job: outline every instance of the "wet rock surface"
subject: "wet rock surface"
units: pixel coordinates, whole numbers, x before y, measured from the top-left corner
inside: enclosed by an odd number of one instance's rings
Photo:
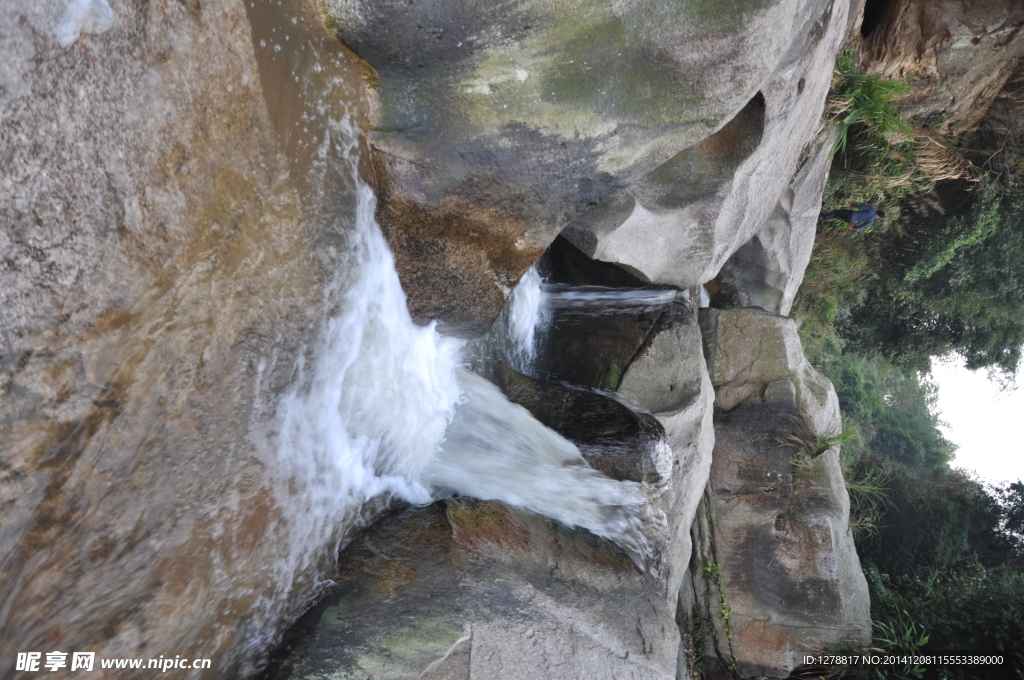
[[[665,432],[660,423],[651,415],[634,411],[608,396],[599,393],[533,379],[502,366],[498,370],[495,382],[511,401],[525,407],[541,422],[577,445],[591,466],[618,480],[654,483],[660,481],[656,465],[660,447],[665,446]]]
[[[220,678],[252,673],[278,627],[298,613],[315,591],[315,582],[274,566],[288,563],[289,541],[307,539],[307,576],[332,555],[314,521],[298,525],[286,509],[295,470],[264,445],[278,398],[295,381],[295,367],[318,322],[324,284],[336,262],[345,225],[304,219],[302,191],[266,100],[245,3],[115,2],[115,26],[101,35],[83,35],[69,49],[59,49],[54,32],[66,2],[4,2],[0,8],[0,263],[0,615],[0,675],[10,677],[17,651],[93,651],[99,658],[174,655],[213,659],[213,668],[192,677]],[[328,58],[344,51],[335,43],[319,43]],[[294,93],[282,79],[274,93]]]
[[[328,598],[307,616],[306,627],[313,633],[276,660],[264,680],[319,677],[471,680],[475,678],[674,678],[679,634],[659,589],[626,556],[595,536],[496,503],[459,499],[407,510],[378,523],[342,553],[342,569]]]
[[[676,293],[670,302],[638,309],[586,308],[553,311],[545,337],[548,361],[541,359],[542,373],[550,378],[613,391],[623,403],[658,424],[664,436],[657,447],[649,448],[648,460],[655,472],[644,480],[652,483],[651,512],[661,518],[662,526],[651,538],[656,542],[659,580],[673,614],[691,555],[690,527],[709,472],[714,435],[712,421],[714,393],[703,354],[701,333],[694,304]],[[660,291],[618,266],[591,259],[566,240],[559,237],[541,262],[553,281],[583,290],[588,286],[606,286],[613,290]],[[588,461],[601,470],[602,460],[615,455],[611,439],[583,450],[587,454],[604,451]],[[571,416],[583,423],[589,416],[579,411]]]

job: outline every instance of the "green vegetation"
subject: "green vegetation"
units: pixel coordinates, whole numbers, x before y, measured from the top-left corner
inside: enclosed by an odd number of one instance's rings
[[[852,49],[840,55],[828,112],[840,132],[822,208],[829,210],[860,202],[887,209],[886,219],[859,233],[822,223],[795,312],[808,358],[834,382],[845,419],[841,458],[851,500],[851,524],[871,592],[874,647],[898,654],[952,650],[999,651],[1009,660],[1003,676],[965,668],[936,671],[909,664],[880,670],[832,669],[831,677],[941,678],[1024,677],[1024,481],[992,489],[951,466],[955,447],[942,436],[935,407],[936,388],[927,378],[933,358],[956,353],[973,369],[987,368],[1009,383],[1015,378],[1024,345],[1024,140],[1011,130],[999,139],[971,132],[956,139],[901,115],[899,99],[909,93],[905,82],[861,73]],[[816,441],[801,446],[795,469],[813,459]]]
[[[905,611],[898,611],[894,616],[878,618],[873,622],[873,641],[876,647],[883,650],[888,654],[904,657],[921,654],[929,638],[921,626]],[[905,680],[920,678],[924,675],[925,668],[911,659],[903,658],[900,664],[889,664],[887,668],[875,667],[870,670],[875,677]]]
[[[884,352],[889,361],[908,368],[928,371],[931,358],[954,352],[964,357],[970,369],[993,367],[1010,377],[1016,372],[1024,342],[1024,204],[1024,197],[1002,197],[994,187],[984,189],[968,215],[950,218],[938,228],[908,226],[908,236],[896,239],[880,258],[876,282],[859,303],[852,306],[849,316],[839,322],[839,334],[848,340],[850,350],[865,355]]]
[[[875,647],[901,655],[919,647],[924,653],[942,650],[1000,650],[1009,657],[1018,652],[1019,640],[1024,639],[1024,505],[1024,483],[1018,482],[993,490],[949,466],[955,448],[940,434],[934,408],[936,390],[921,373],[903,370],[880,358],[867,359],[842,352],[839,339],[821,344],[813,358],[835,385],[845,417],[846,438],[842,447],[842,459],[851,501],[851,518],[857,546],[871,589]],[[919,678],[923,669],[909,665],[866,676],[874,678]],[[980,677],[949,672],[949,679]],[[1024,674],[1023,656],[1016,667]]]
[[[887,208],[887,218],[875,228],[892,229],[896,223],[900,205],[908,196],[929,193],[939,181],[974,174],[973,166],[965,160],[952,143],[938,132],[922,124],[902,119],[897,101],[910,94],[911,88],[906,79],[890,79],[883,76],[865,74],[860,67],[855,48],[849,45],[838,57],[827,113],[836,123],[837,135],[833,150],[835,156],[831,179],[825,190],[824,207],[829,210],[857,203]]]
[[[835,447],[839,447],[859,436],[856,428],[850,423],[845,421],[819,434],[812,420],[805,413],[801,412],[794,419],[794,432],[781,443],[792,445],[794,449],[792,461],[795,468],[805,468],[808,462],[812,461],[822,454]]]
[[[836,335],[836,326],[845,323],[847,332],[856,327],[848,320],[854,309],[886,304],[881,298],[867,299],[882,284],[881,277],[894,275],[887,260],[905,253],[916,266],[922,240],[947,244],[957,225],[931,237],[919,234],[908,237],[905,224],[901,222],[902,206],[909,201],[926,201],[938,184],[958,179],[971,185],[981,172],[957,149],[956,141],[922,123],[901,118],[898,100],[909,93],[907,81],[866,74],[860,69],[855,47],[847,47],[838,58],[827,112],[838,127],[833,162],[823,198],[823,211],[864,203],[885,210],[886,215],[864,232],[852,232],[834,222],[822,223],[803,288],[810,292],[799,300],[793,314],[803,320],[802,334],[806,343],[812,346]],[[911,280],[926,282],[964,246],[972,242],[970,238],[948,251],[945,263],[943,253],[934,253],[930,263],[920,265],[911,275]],[[902,292],[902,278],[887,290]],[[862,340],[872,336],[874,329],[867,329],[859,336]],[[974,240],[990,233],[983,230]],[[903,328],[914,326],[912,319]]]
[[[604,380],[603,388],[609,391],[615,391],[617,388],[621,379],[621,370],[618,366],[613,364],[610,368]]]
[[[886,79],[876,76],[869,76],[861,71],[855,50],[851,44],[840,54],[837,61],[829,112],[834,115],[837,125],[837,136],[832,151],[833,155],[846,151],[851,128],[855,130],[860,124],[860,144],[869,140],[881,145],[888,145],[893,135],[909,136],[913,133],[911,127],[901,120],[894,101],[908,94],[911,87],[902,79]]]
[[[703,570],[709,589],[713,584],[717,589],[719,594],[720,606],[720,613],[725,625],[725,631],[727,638],[731,639],[733,635],[732,627],[729,623],[733,608],[729,605],[724,592],[722,574],[720,565],[709,559],[705,563]],[[711,621],[712,628],[714,628],[714,620]]]

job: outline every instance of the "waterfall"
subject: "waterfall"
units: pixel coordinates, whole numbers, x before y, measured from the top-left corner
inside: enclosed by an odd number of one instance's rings
[[[626,312],[639,313],[655,309],[672,302],[679,296],[686,297],[686,291],[650,289],[615,288],[591,285],[585,286],[574,286],[563,284],[544,284],[542,290],[545,303],[554,311],[561,311],[581,313],[592,315],[619,314]]]
[[[512,349],[510,353],[512,368],[522,372],[526,371],[537,355],[537,334],[545,316],[542,279],[535,264],[523,275],[512,293],[506,306],[508,310],[508,333],[512,341]]]
[[[586,529],[619,543],[641,563],[649,553],[639,514],[645,498],[640,484],[611,480],[588,466],[577,447],[535,420],[525,409],[508,401],[495,386],[464,368],[461,358],[462,341],[440,335],[433,325],[417,326],[410,317],[391,253],[374,217],[375,196],[358,174],[358,131],[348,117],[333,126],[334,143],[325,145],[323,155],[354,183],[356,216],[349,234],[344,262],[323,300],[327,320],[319,348],[297,368],[300,378],[286,401],[279,439],[279,455],[300,471],[300,490],[291,500],[304,506],[302,529],[290,537],[298,553],[304,545],[337,544],[359,515],[359,507],[373,496],[390,495],[418,505],[457,494],[485,500],[496,499]],[[540,279],[535,271],[527,274],[525,292],[514,295],[509,315],[519,355],[525,360],[531,352],[540,306]]]
[[[576,446],[540,423],[523,407],[510,403],[493,383],[467,371],[461,371],[458,379],[466,397],[456,408],[440,450],[425,469],[425,479],[437,493],[452,492],[476,498],[498,500],[545,515],[568,525],[583,527],[620,545],[642,566],[650,556],[650,549],[644,534],[640,512],[645,499],[640,483],[616,481],[590,468]]]

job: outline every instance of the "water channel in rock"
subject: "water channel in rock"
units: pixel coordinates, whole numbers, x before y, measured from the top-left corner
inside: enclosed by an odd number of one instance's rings
[[[300,212],[301,231],[285,218],[244,231],[244,253],[223,252],[230,238],[216,230],[231,223],[247,229],[245,207],[275,198],[248,194],[217,220],[207,242],[188,250],[157,289],[131,304],[106,357],[108,381],[79,425],[61,430],[41,419],[29,420],[5,446],[14,457],[42,456],[42,497],[25,493],[12,512],[36,512],[38,517],[0,562],[11,586],[0,601],[0,630],[5,652],[52,648],[56,642],[107,657],[171,653],[215,659],[207,678],[252,674],[283,628],[321,593],[341,546],[396,501],[420,505],[455,495],[502,500],[612,539],[642,562],[649,550],[639,514],[645,497],[642,484],[612,480],[590,468],[576,446],[543,425],[466,366],[464,342],[412,322],[389,248],[374,218],[375,202],[363,133],[368,119],[363,67],[300,3],[253,0],[245,2],[264,95],[289,167],[267,170],[297,187],[300,205],[282,205],[277,213]]]

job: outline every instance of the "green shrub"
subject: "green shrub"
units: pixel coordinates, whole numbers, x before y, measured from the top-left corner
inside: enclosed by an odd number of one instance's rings
[[[861,143],[870,141],[885,146],[896,135],[908,136],[913,134],[912,128],[900,119],[900,114],[894,102],[908,95],[911,88],[905,79],[886,79],[880,76],[866,75],[860,67],[855,48],[851,45],[841,53],[837,61],[832,91],[830,95],[828,113],[832,115],[837,125],[837,135],[832,151],[833,156],[846,150],[851,129],[860,132]]]

